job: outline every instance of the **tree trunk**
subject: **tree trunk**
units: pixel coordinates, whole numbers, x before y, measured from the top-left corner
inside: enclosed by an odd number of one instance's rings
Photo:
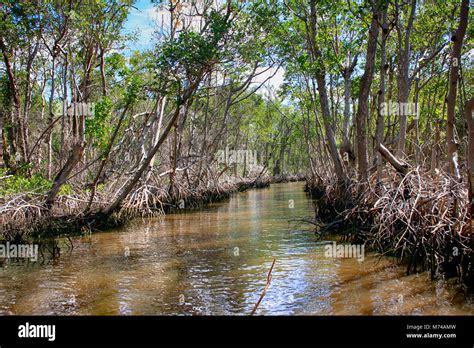
[[[320,101],[324,126],[330,154],[334,165],[334,169],[338,180],[341,183],[347,181],[347,178],[340,155],[338,150],[334,132],[331,122],[331,116],[325,78],[326,74],[322,53],[317,45],[316,40],[316,0],[311,0],[310,4],[311,8],[310,31],[308,34],[308,39],[312,57],[314,63],[318,64],[318,71],[315,76],[318,88],[319,99]]]
[[[107,88],[107,83],[105,71],[105,52],[103,48],[100,48],[100,69],[101,77],[102,89],[102,93],[103,97],[106,97],[108,93]]]
[[[167,100],[166,96],[163,97],[160,97],[160,99],[157,111],[158,115],[159,115],[157,121],[156,118],[152,127],[153,132],[152,137],[152,143],[151,147],[152,149],[158,140],[161,130],[163,118]],[[154,165],[156,157],[156,154],[151,160],[147,169],[147,175],[146,173],[145,183],[146,181],[147,183],[150,178]]]
[[[408,172],[408,165],[395,157],[383,144],[379,144],[377,147],[378,152],[382,155],[384,159],[392,165],[397,171],[398,172],[404,175]]]
[[[386,44],[389,34],[387,26],[387,9],[385,8],[383,12],[382,29],[381,55],[380,70],[380,83],[379,98],[378,103],[379,103],[377,119],[376,140],[376,147],[383,143],[385,123],[384,114],[380,111],[385,102],[386,87],[385,84],[386,74],[388,66],[386,60]],[[382,156],[378,151],[377,156],[377,183],[380,183],[382,178]]]
[[[466,30],[468,20],[469,0],[462,0],[461,5],[459,25],[455,34],[452,38],[453,43],[453,49],[451,61],[451,67],[449,79],[449,90],[447,100],[447,153],[449,164],[449,173],[459,179],[460,177],[459,171],[457,167],[457,145],[454,134],[455,120],[455,109],[459,68],[460,62],[462,45]]]
[[[4,113],[2,112],[0,112],[0,168],[2,168],[5,166],[4,161],[4,139],[3,129],[4,117]]]
[[[367,134],[368,104],[369,95],[374,73],[375,58],[377,45],[377,40],[379,29],[378,21],[380,16],[380,3],[373,5],[377,7],[373,9],[373,15],[368,37],[368,42],[365,67],[365,71],[360,83],[359,102],[356,118],[356,128],[357,150],[358,169],[360,180],[364,182],[368,180],[368,164],[367,141]]]
[[[51,87],[49,101],[48,123],[51,124],[54,118],[53,109],[53,104],[55,85],[55,56],[52,57],[51,81]],[[48,134],[47,141],[47,178],[50,179],[52,175],[52,142],[53,130],[51,129]]]
[[[117,136],[126,114],[128,110],[129,105],[126,105],[120,117],[109,142],[106,151],[102,155],[102,160],[93,182],[89,199],[88,203],[86,207],[85,212],[89,211],[92,205],[96,191],[97,185],[99,181],[106,164],[107,164],[113,144]]]
[[[474,96],[466,103],[465,112],[465,117],[468,127],[468,138],[467,161],[468,187],[469,215],[472,220],[474,217]]]
[[[351,112],[350,108],[351,104],[351,77],[358,60],[358,55],[356,55],[350,65],[346,66],[342,72],[342,74],[344,81],[344,114],[343,129],[342,133],[343,139],[342,143],[341,153],[344,157],[345,162],[347,157],[347,164],[353,164],[355,158],[350,139]]]
[[[69,175],[76,165],[81,159],[83,154],[84,148],[84,144],[76,144],[73,148],[69,157],[65,164],[59,172],[55,177],[51,190],[48,192],[45,204],[48,209],[51,209],[62,185],[65,183]]]
[[[398,70],[399,68],[398,77],[398,99],[399,107],[406,104],[408,101],[410,89],[409,62],[411,49],[410,42],[410,38],[416,11],[416,0],[412,0],[411,9],[404,39],[402,39],[401,30],[400,26],[397,28],[398,32]],[[399,135],[397,152],[398,156],[404,156],[405,150],[407,127],[407,116],[403,113],[399,114],[400,121],[400,135]],[[398,1],[397,3],[397,9],[398,7]]]
[[[4,43],[3,38],[0,37],[0,47],[2,51],[4,59],[5,67],[8,79],[10,91],[12,97],[13,105],[13,111],[11,114],[11,118],[9,126],[10,133],[9,135],[12,153],[11,152],[12,161],[16,161],[16,145],[17,143],[21,153],[22,149],[21,141],[18,141],[18,131],[19,133],[18,125],[21,115],[21,110],[19,89],[10,58],[10,55],[7,48]]]
[[[351,81],[351,74],[346,70],[343,75],[344,81],[344,110],[343,133],[343,147],[346,153],[350,148],[349,132],[350,120],[350,103]]]

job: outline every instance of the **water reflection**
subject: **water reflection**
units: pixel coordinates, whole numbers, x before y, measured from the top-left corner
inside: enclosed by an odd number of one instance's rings
[[[389,260],[366,257],[365,262],[349,259],[332,260],[324,257],[324,245],[316,242],[313,234],[299,229],[288,220],[312,215],[311,203],[304,194],[301,183],[275,184],[269,189],[253,190],[233,196],[229,201],[212,205],[204,209],[167,216],[161,219],[138,221],[119,231],[95,234],[90,238],[79,238],[74,241],[74,250],[68,255],[63,255],[57,264],[23,266],[10,263],[0,270],[0,314],[99,314],[228,315],[245,315],[250,313],[265,283],[268,270],[274,257],[276,262],[270,287],[258,310],[258,314],[273,315],[302,314],[474,314],[474,305],[460,296],[456,288],[441,282],[431,282],[425,274],[404,277],[404,269],[393,265]]]

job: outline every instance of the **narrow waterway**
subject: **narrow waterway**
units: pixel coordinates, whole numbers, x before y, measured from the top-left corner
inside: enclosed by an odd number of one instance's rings
[[[327,242],[318,241],[308,228],[290,220],[313,215],[312,203],[303,192],[303,183],[273,184],[269,189],[252,190],[234,195],[230,200],[197,210],[168,215],[160,219],[138,220],[122,229],[73,239],[74,249],[62,252],[60,259],[54,262],[21,264],[9,261],[0,268],[0,314],[141,315],[244,315],[250,313],[266,282],[267,273],[272,261],[276,259],[271,285],[256,313],[267,315],[326,315],[432,314],[455,315],[474,314],[473,299],[465,299],[458,287],[441,281],[431,282],[427,274],[404,276],[404,267],[399,267],[389,260],[366,255],[364,260],[327,258],[324,246]]]

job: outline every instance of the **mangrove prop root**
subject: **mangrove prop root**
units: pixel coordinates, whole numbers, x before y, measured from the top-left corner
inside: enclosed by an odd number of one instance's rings
[[[318,219],[326,223],[318,232],[336,232],[345,236],[351,236],[348,240],[366,243],[372,249],[384,255],[396,256],[399,262],[407,262],[407,273],[430,270],[432,278],[443,275],[447,278],[456,276],[462,279],[472,291],[473,287],[468,275],[473,268],[472,234],[467,193],[465,185],[449,174],[438,170],[433,173],[421,172],[418,167],[402,174],[397,168],[392,176],[386,177],[377,185],[375,173],[369,179],[369,185],[365,185],[362,192],[359,183],[353,181],[350,188],[342,192],[336,188],[336,182],[307,181],[307,191],[315,194],[315,202]],[[351,192],[351,199],[347,198],[347,192]]]

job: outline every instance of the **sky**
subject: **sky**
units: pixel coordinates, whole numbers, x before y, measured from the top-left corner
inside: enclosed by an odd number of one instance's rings
[[[145,50],[153,47],[153,32],[157,25],[158,16],[156,10],[150,0],[140,0],[135,3],[135,8],[131,9],[130,13],[124,27],[123,32],[128,34],[133,33],[137,33],[137,40],[134,42],[129,42],[128,45],[130,51],[139,50]]]
[[[138,0],[131,11],[124,26],[123,33],[126,34],[130,34],[134,33],[136,36],[136,40],[128,42],[125,54],[129,54],[131,52],[136,50],[140,51],[153,48],[154,36],[154,31],[167,17],[162,14],[151,2],[150,0]],[[284,72],[282,68],[265,84],[275,90],[283,83],[284,77]],[[270,70],[258,76],[253,83],[255,84],[259,84],[274,73],[275,69],[270,69]],[[259,93],[266,93],[264,87]]]

